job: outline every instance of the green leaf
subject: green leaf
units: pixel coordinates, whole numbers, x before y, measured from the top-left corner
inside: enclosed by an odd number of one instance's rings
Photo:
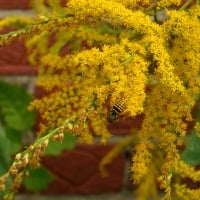
[[[5,130],[0,123],[0,175],[4,173],[8,170],[11,163],[11,158],[10,147],[11,145],[9,140],[6,136],[6,134]]]
[[[75,147],[76,141],[76,137],[74,136],[70,133],[65,133],[64,136],[64,138],[62,142],[53,141],[51,140],[48,145],[45,152],[45,155],[53,155],[55,156],[60,155],[61,152],[65,149],[73,149]]]
[[[189,141],[186,147],[181,156],[182,156],[182,160],[188,164],[192,166],[194,166],[200,164],[200,137],[197,136],[196,131],[192,131],[192,134],[190,136]]]
[[[10,141],[11,144],[10,151],[11,154],[14,154],[20,151],[23,145],[22,140],[22,135],[18,132],[20,131],[17,131],[8,127],[6,127],[6,133],[7,137]]]
[[[27,190],[35,192],[38,192],[47,188],[49,183],[53,180],[53,178],[45,168],[38,168],[30,171],[30,175],[29,176],[25,178],[23,182]]]
[[[1,80],[0,81],[0,108],[1,114],[3,117],[3,121],[5,125],[16,130],[23,131],[30,129],[33,125],[35,120],[35,115],[34,113],[27,110],[27,106],[28,106],[31,100],[31,96],[22,88],[20,86],[14,85],[9,84]]]

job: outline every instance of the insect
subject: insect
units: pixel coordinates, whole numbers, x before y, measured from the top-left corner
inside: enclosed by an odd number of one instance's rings
[[[116,103],[113,107],[111,111],[107,117],[107,120],[112,123],[113,122],[117,119],[119,115],[122,111],[124,108],[125,103],[122,101],[120,101]]]

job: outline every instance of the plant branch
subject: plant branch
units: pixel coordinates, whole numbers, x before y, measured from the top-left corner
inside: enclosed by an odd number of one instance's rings
[[[193,0],[188,0],[180,7],[179,11],[180,9],[180,11],[185,9],[191,4]]]
[[[74,16],[72,15],[65,15],[58,18],[48,18],[44,16],[41,16],[40,19],[41,21],[37,23],[33,24],[31,24],[23,28],[19,29],[15,31],[12,31],[8,33],[2,34],[0,36],[0,46],[6,44],[10,42],[15,38],[29,38],[37,34],[37,35],[41,33],[45,30],[49,32],[50,32],[56,28],[57,27],[68,24],[68,21],[66,21],[67,18],[72,17]]]

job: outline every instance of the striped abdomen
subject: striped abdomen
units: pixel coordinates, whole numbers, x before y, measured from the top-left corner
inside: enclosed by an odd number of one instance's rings
[[[120,113],[121,113],[124,108],[124,102],[122,101],[120,101],[116,103],[113,107],[107,118],[108,121],[111,122],[115,121],[118,117]]]

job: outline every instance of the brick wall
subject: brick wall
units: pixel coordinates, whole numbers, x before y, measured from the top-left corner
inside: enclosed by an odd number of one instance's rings
[[[74,193],[93,194],[105,192],[119,192],[128,189],[130,185],[128,177],[129,155],[125,152],[115,159],[112,164],[108,166],[109,176],[105,178],[102,178],[98,169],[99,163],[102,157],[111,149],[112,149],[116,141],[117,141],[129,132],[131,126],[140,126],[142,116],[141,116],[135,120],[127,120],[110,125],[109,128],[115,136],[111,139],[107,145],[103,145],[97,144],[91,145],[79,144],[73,151],[65,151],[58,157],[44,157],[44,164],[52,173],[56,174],[56,178],[54,182],[51,183],[45,193]],[[35,80],[37,75],[37,67],[30,66],[27,57],[25,48],[22,42],[14,41],[13,42],[0,48],[0,77],[12,82],[16,82],[24,86],[32,93],[34,93]],[[15,15],[32,15],[29,5],[29,0],[0,0],[0,17]]]

